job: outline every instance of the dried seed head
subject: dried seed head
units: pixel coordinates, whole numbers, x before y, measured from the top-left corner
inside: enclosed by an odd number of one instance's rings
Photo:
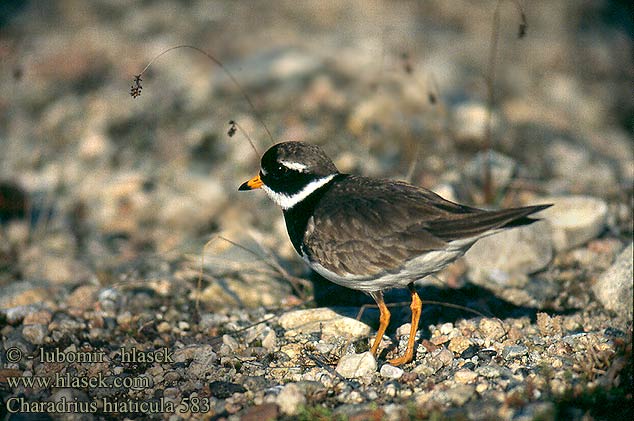
[[[237,125],[235,121],[234,120],[230,120],[229,123],[230,127],[227,133],[227,134],[229,137],[233,137],[236,133],[237,129]]]
[[[139,75],[135,75],[133,81],[133,85],[131,86],[130,95],[134,98],[140,97],[142,88],[141,83],[142,79],[140,73]]]

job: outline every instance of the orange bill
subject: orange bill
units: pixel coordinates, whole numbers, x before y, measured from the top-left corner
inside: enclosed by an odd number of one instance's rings
[[[238,190],[241,191],[249,190],[258,189],[262,187],[263,183],[260,177],[260,175],[257,175],[252,178],[246,182],[241,185]]]

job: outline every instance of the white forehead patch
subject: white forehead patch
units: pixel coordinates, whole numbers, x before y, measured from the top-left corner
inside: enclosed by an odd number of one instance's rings
[[[321,187],[325,185],[335,177],[335,173],[331,175],[318,179],[312,181],[301,190],[293,195],[289,195],[273,191],[267,186],[263,184],[262,188],[271,199],[284,210],[288,210],[300,202]]]
[[[288,168],[292,170],[295,170],[301,172],[305,171],[308,167],[307,165],[297,162],[284,161],[280,161],[280,165],[281,164]]]

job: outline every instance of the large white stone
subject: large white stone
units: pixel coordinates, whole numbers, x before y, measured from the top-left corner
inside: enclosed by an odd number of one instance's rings
[[[552,207],[540,213],[540,216],[548,220],[552,224],[553,238],[553,243],[556,250],[566,250],[582,244],[598,236],[604,228],[606,223],[608,208],[606,202],[598,198],[587,196],[558,196],[541,199],[542,203],[553,203]]]
[[[506,285],[519,275],[525,275],[536,272],[546,267],[551,260],[553,255],[551,237],[551,229],[547,221],[539,221],[527,226],[510,229],[479,240],[465,255],[469,276],[475,283],[487,285],[492,282],[499,285]]]
[[[367,325],[355,319],[341,315],[329,308],[316,308],[314,309],[298,310],[289,312],[282,315],[279,319],[279,324],[286,330],[301,333],[321,332],[323,340],[328,340],[328,338],[343,337],[354,339],[366,337],[370,334],[371,328]]]
[[[335,371],[345,378],[359,378],[376,371],[377,365],[376,360],[370,352],[366,352],[361,354],[352,354],[344,355],[340,360]]]
[[[621,253],[616,259],[612,266],[604,272],[593,286],[593,290],[597,298],[605,308],[627,317],[631,320],[634,312],[632,303],[634,298],[633,285],[634,272],[633,267],[634,250],[631,242]]]

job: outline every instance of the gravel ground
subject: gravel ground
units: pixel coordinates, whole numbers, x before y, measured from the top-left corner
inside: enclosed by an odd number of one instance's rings
[[[528,34],[518,40],[519,16],[513,2],[502,3],[492,120],[493,152],[486,151],[487,69],[495,1],[367,2],[98,1],[8,2],[0,5],[0,311],[0,419],[206,419],[255,420],[278,419],[437,419],[572,420],[632,419],[632,255],[634,159],[633,27],[631,5],[624,1],[532,1],[525,4]],[[289,243],[280,211],[260,193],[237,193],[237,187],[257,171],[258,158],[249,145],[247,134],[261,153],[271,144],[267,129],[275,140],[301,140],[321,145],[344,172],[409,180],[459,202],[494,208],[554,202],[536,224],[481,240],[466,256],[436,276],[416,283],[424,303],[414,361],[399,368],[385,362],[403,351],[409,335],[407,291],[391,291],[386,297],[394,315],[376,360],[367,352],[378,324],[378,311],[367,296],[331,284],[305,268]],[[178,44],[190,44],[213,54],[243,87],[238,89],[223,69],[192,49],[178,49],[160,57],[143,76],[141,97],[132,100],[128,92],[133,79],[156,54]],[[482,167],[491,157],[494,203],[484,203]],[[234,137],[228,135],[230,119],[239,123]]]

